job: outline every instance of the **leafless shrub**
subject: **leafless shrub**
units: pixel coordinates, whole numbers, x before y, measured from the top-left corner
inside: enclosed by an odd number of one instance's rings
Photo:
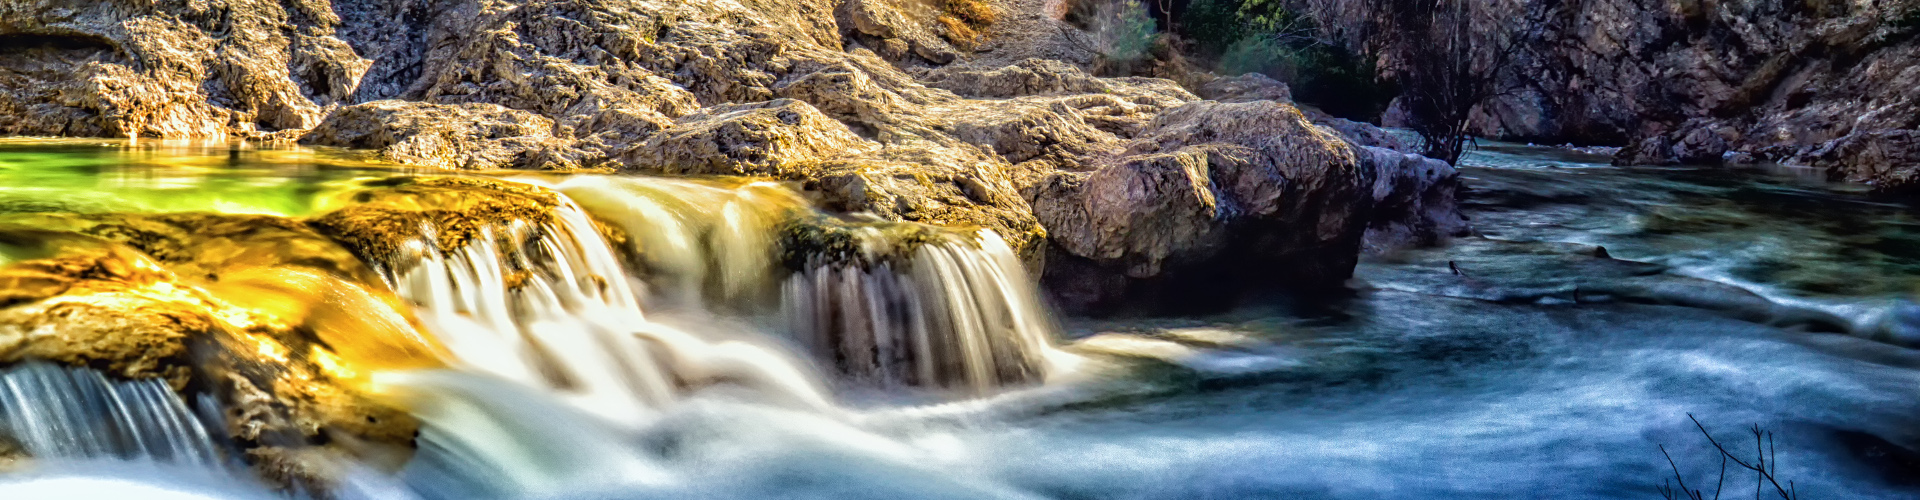
[[[1755,499],[1759,498],[1767,492],[1770,484],[1773,493],[1783,500],[1798,500],[1797,490],[1790,479],[1784,486],[1780,483],[1777,472],[1777,455],[1774,448],[1774,437],[1772,432],[1764,430],[1757,423],[1749,429],[1755,440],[1756,456],[1751,462],[1743,459],[1721,445],[1690,412],[1689,417],[1700,431],[1719,453],[1722,459],[1713,498],[1719,499],[1724,487],[1729,463],[1756,473]],[[1665,481],[1656,489],[1667,500],[1685,499],[1692,500],[1705,500],[1703,490],[1689,488],[1676,462],[1661,444],[1660,449],[1673,471],[1673,480]],[[1678,490],[1673,489],[1677,482]]]

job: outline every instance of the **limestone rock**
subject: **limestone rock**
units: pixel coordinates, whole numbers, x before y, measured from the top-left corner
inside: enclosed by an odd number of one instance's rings
[[[683,118],[672,127],[654,136],[633,150],[624,158],[630,169],[671,174],[726,175],[754,175],[787,178],[801,178],[818,163],[834,158],[856,155],[874,149],[873,145],[856,135],[844,125],[804,102],[788,99],[781,99],[761,104],[717,106]]]
[[[308,143],[375,148],[385,160],[444,168],[593,168],[657,174],[763,176],[798,182],[829,209],[904,221],[995,230],[1035,265],[1048,250],[1090,261],[1103,272],[1162,277],[1170,269],[1216,269],[1254,251],[1300,262],[1268,266],[1313,274],[1302,287],[1338,282],[1342,259],[1325,255],[1356,249],[1370,199],[1354,151],[1337,137],[1302,120],[1275,83],[1246,80],[1234,103],[1207,103],[1169,79],[1096,77],[1083,68],[1097,61],[1075,29],[1049,14],[1040,0],[929,3],[918,0],[687,2],[652,0],[282,2],[278,4],[107,0],[75,10],[40,1],[1,9],[0,36],[40,37],[0,56],[0,114],[61,117],[23,123],[18,131],[74,135],[303,136]],[[369,186],[344,208],[310,222],[363,256],[398,251],[391,243],[417,237],[419,222],[479,209],[479,220],[522,219],[552,202],[541,194],[404,181],[405,185]],[[1132,180],[1183,178],[1189,187],[1156,191],[1167,199],[1121,196]],[[1179,229],[1155,241],[1144,229],[1163,223]],[[473,235],[457,228],[439,235],[441,245]],[[248,35],[221,37],[227,17]],[[1065,216],[1094,208],[1102,218]],[[1114,200],[1139,200],[1140,207],[1119,207]]]
[[[1240,76],[1217,78],[1202,85],[1197,93],[1208,99],[1226,102],[1242,102],[1262,100],[1292,101],[1290,89],[1286,84],[1259,73],[1248,73]]]
[[[1011,247],[1031,264],[1038,264],[1048,234],[1006,174],[984,167],[992,164],[992,160],[969,148],[899,148],[880,151],[866,157],[835,161],[822,165],[820,173],[805,183],[806,189],[820,193],[823,209],[845,212],[865,212],[884,218],[953,227],[991,229],[1003,237]]]
[[[1134,288],[1156,288],[1172,297],[1196,289],[1218,295],[1263,280],[1286,279],[1303,286],[1340,282],[1350,274],[1372,199],[1365,181],[1370,176],[1353,147],[1325,129],[1311,125],[1294,107],[1271,101],[1232,103],[1199,101],[1161,115],[1113,162],[1092,173],[1060,173],[1050,179],[1034,201],[1035,211],[1062,252],[1082,262],[1056,274],[1049,265],[1049,282],[1125,284],[1062,299],[1077,308],[1097,307],[1134,294]],[[1125,281],[1086,275],[1103,269],[1124,274]]]
[[[338,110],[300,139],[306,144],[377,150],[380,159],[391,162],[456,170],[476,170],[518,168],[576,168],[588,165],[552,163],[542,151],[568,149],[572,142],[552,137],[553,122],[545,117],[492,104],[441,105],[409,101],[383,100],[346,107]]]
[[[0,78],[0,110],[11,118],[0,133],[102,136],[197,137],[241,136],[310,127],[318,122],[325,108],[352,87],[369,65],[332,33],[337,16],[305,4],[213,3],[183,1],[74,3],[59,1],[27,1],[0,6],[0,37],[9,48],[0,57],[5,76]]]

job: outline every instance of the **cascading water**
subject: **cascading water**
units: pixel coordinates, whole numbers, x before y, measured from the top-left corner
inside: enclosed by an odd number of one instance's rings
[[[979,394],[996,387],[1043,380],[1058,355],[1048,347],[1054,330],[1033,292],[1031,282],[1011,248],[994,231],[982,230],[972,236],[942,233],[920,244],[902,259],[873,257],[816,262],[786,280],[783,305],[792,331],[822,359],[852,378],[881,384],[955,388]],[[882,231],[866,228],[853,231],[863,250],[902,245]]]
[[[431,227],[402,254],[382,264],[399,295],[417,303],[423,320],[461,361],[474,368],[531,386],[549,388],[593,414],[629,425],[639,425],[651,411],[675,400],[682,391],[724,381],[759,389],[774,398],[805,406],[823,407],[827,404],[805,372],[773,351],[742,339],[713,340],[649,321],[640,307],[640,296],[613,247],[597,232],[587,213],[563,194],[551,223],[534,226],[519,222],[481,229],[480,236],[461,248],[443,252],[432,244]]]
[[[207,467],[216,467],[222,462],[210,433],[166,383],[160,380],[111,381],[97,371],[84,368],[64,368],[41,362],[28,362],[0,371],[0,420],[6,435],[33,457],[45,459],[117,459],[166,462]]]
[[[776,231],[779,222],[804,209],[806,202],[790,190],[774,182],[757,181],[734,184],[715,184],[671,179],[580,176],[550,186],[597,216],[621,229],[639,270],[652,288],[653,302],[685,309],[732,307],[750,309],[758,304],[775,273]]]

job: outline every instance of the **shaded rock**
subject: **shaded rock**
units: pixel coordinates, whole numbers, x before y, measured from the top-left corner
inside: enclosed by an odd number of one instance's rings
[[[1908,192],[1920,187],[1920,130],[1895,130],[1853,133],[1796,156],[1793,160],[1813,166],[1825,168],[1832,179],[1867,184],[1879,190]]]
[[[1216,78],[1201,85],[1197,90],[1198,94],[1207,99],[1225,102],[1246,102],[1266,100],[1291,102],[1290,91],[1286,84],[1259,73],[1249,73],[1241,76]],[[1348,141],[1361,146],[1379,147],[1412,154],[1418,154],[1417,146],[1394,134],[1372,124],[1335,117],[1312,107],[1303,106],[1299,109],[1313,123],[1332,129]]]
[[[1833,179],[1875,180],[1884,174],[1871,164],[1819,161],[1812,153],[1882,134],[1919,128],[1920,102],[1909,90],[1920,84],[1920,3],[1904,0],[1874,3],[1680,3],[1606,2],[1574,6],[1543,1],[1524,1],[1495,5],[1468,30],[1480,37],[1512,32],[1524,34],[1498,87],[1510,90],[1482,105],[1472,118],[1475,134],[1535,143],[1625,146],[1614,159],[1619,164],[1719,163],[1731,159],[1819,165],[1828,168]],[[1385,14],[1356,0],[1307,0],[1303,9],[1356,47]],[[1876,182],[1876,190],[1903,190],[1901,182]]]
[[[488,104],[440,105],[407,101],[385,100],[350,106],[337,110],[299,140],[306,144],[377,150],[378,157],[383,161],[456,170],[477,170],[515,168],[578,168],[586,165],[551,162],[543,150],[570,148],[570,142],[552,137],[553,121],[538,115]]]
[[[1460,185],[1459,174],[1453,167],[1442,161],[1377,147],[1362,147],[1363,164],[1373,170],[1372,210],[1364,244],[1365,251],[1376,253],[1407,246],[1422,246],[1438,244],[1448,238],[1470,234],[1470,227],[1458,207],[1457,192]]]
[[[1407,154],[1417,154],[1421,153],[1418,138],[1408,138],[1369,123],[1355,121],[1331,116],[1316,109],[1306,108],[1301,110],[1314,123],[1331,129],[1348,141],[1360,146],[1383,148]]]

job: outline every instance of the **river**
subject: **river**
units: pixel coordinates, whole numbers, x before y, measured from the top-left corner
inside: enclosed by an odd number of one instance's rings
[[[556,279],[553,306],[514,305],[493,325],[483,298],[434,296],[435,279],[467,284],[380,267],[469,369],[390,373],[374,379],[422,401],[421,450],[395,474],[348,462],[332,494],[342,498],[1043,498],[1082,499],[1313,498],[1655,498],[1677,468],[1689,485],[1711,493],[1722,461],[1688,415],[1741,457],[1753,456],[1749,425],[1772,431],[1777,476],[1805,498],[1913,498],[1920,495],[1920,353],[1898,345],[1920,267],[1920,231],[1913,207],[1787,169],[1613,167],[1600,157],[1554,148],[1491,143],[1464,158],[1465,211],[1479,235],[1438,247],[1364,257],[1346,293],[1321,300],[1255,299],[1229,312],[1194,317],[1052,318],[1024,295],[1012,256],[988,243],[903,256],[917,274],[788,278],[785,307],[722,307],[690,300],[619,299],[614,287],[573,292]],[[342,152],[11,139],[0,144],[0,206],[7,212],[219,212],[304,217],[336,208],[330,200],[373,179],[405,173]],[[472,362],[498,350],[452,337],[448,330],[512,329],[534,322],[563,333],[655,324],[677,359],[703,355],[700,370],[729,370],[715,388],[608,404],[591,386],[639,383],[586,366],[596,350],[542,352],[552,364],[578,363],[568,384],[545,386],[530,368]],[[81,455],[37,458],[0,476],[0,491],[12,495],[174,495],[180,498],[271,498],[265,484],[237,464],[212,467],[147,456],[108,458]],[[902,294],[903,310],[955,315],[952,326],[912,329],[875,319],[859,342],[990,344],[990,353],[958,355],[959,372],[926,365],[925,353],[847,376],[809,355],[808,329],[782,329],[780,317],[814,318],[842,301],[796,301],[791,294],[830,289]],[[595,189],[620,187],[625,208],[666,196],[749,196],[737,184],[596,184],[540,179],[603,221],[616,211]],[[961,319],[1050,335],[1052,347],[1031,347],[970,330]],[[714,258],[648,278],[719,275],[764,263]],[[949,380],[984,397],[898,388],[902,380]],[[474,269],[481,258],[420,256],[416,269]],[[1046,372],[1043,383],[980,391],[1023,367]],[[1727,475],[1727,495],[1752,494],[1755,475],[1736,468]],[[636,279],[634,295],[670,295],[675,286]],[[16,433],[31,402],[0,402]],[[583,242],[581,256],[553,258],[592,269],[599,257]],[[746,241],[702,248],[722,253],[765,244]],[[664,362],[651,369],[686,379],[687,367]],[[590,233],[589,226],[558,223],[554,232]],[[1749,294],[1776,306],[1755,314]],[[633,225],[634,240],[665,238]],[[969,317],[952,311],[994,301]],[[26,392],[24,396],[58,399],[60,392]]]

